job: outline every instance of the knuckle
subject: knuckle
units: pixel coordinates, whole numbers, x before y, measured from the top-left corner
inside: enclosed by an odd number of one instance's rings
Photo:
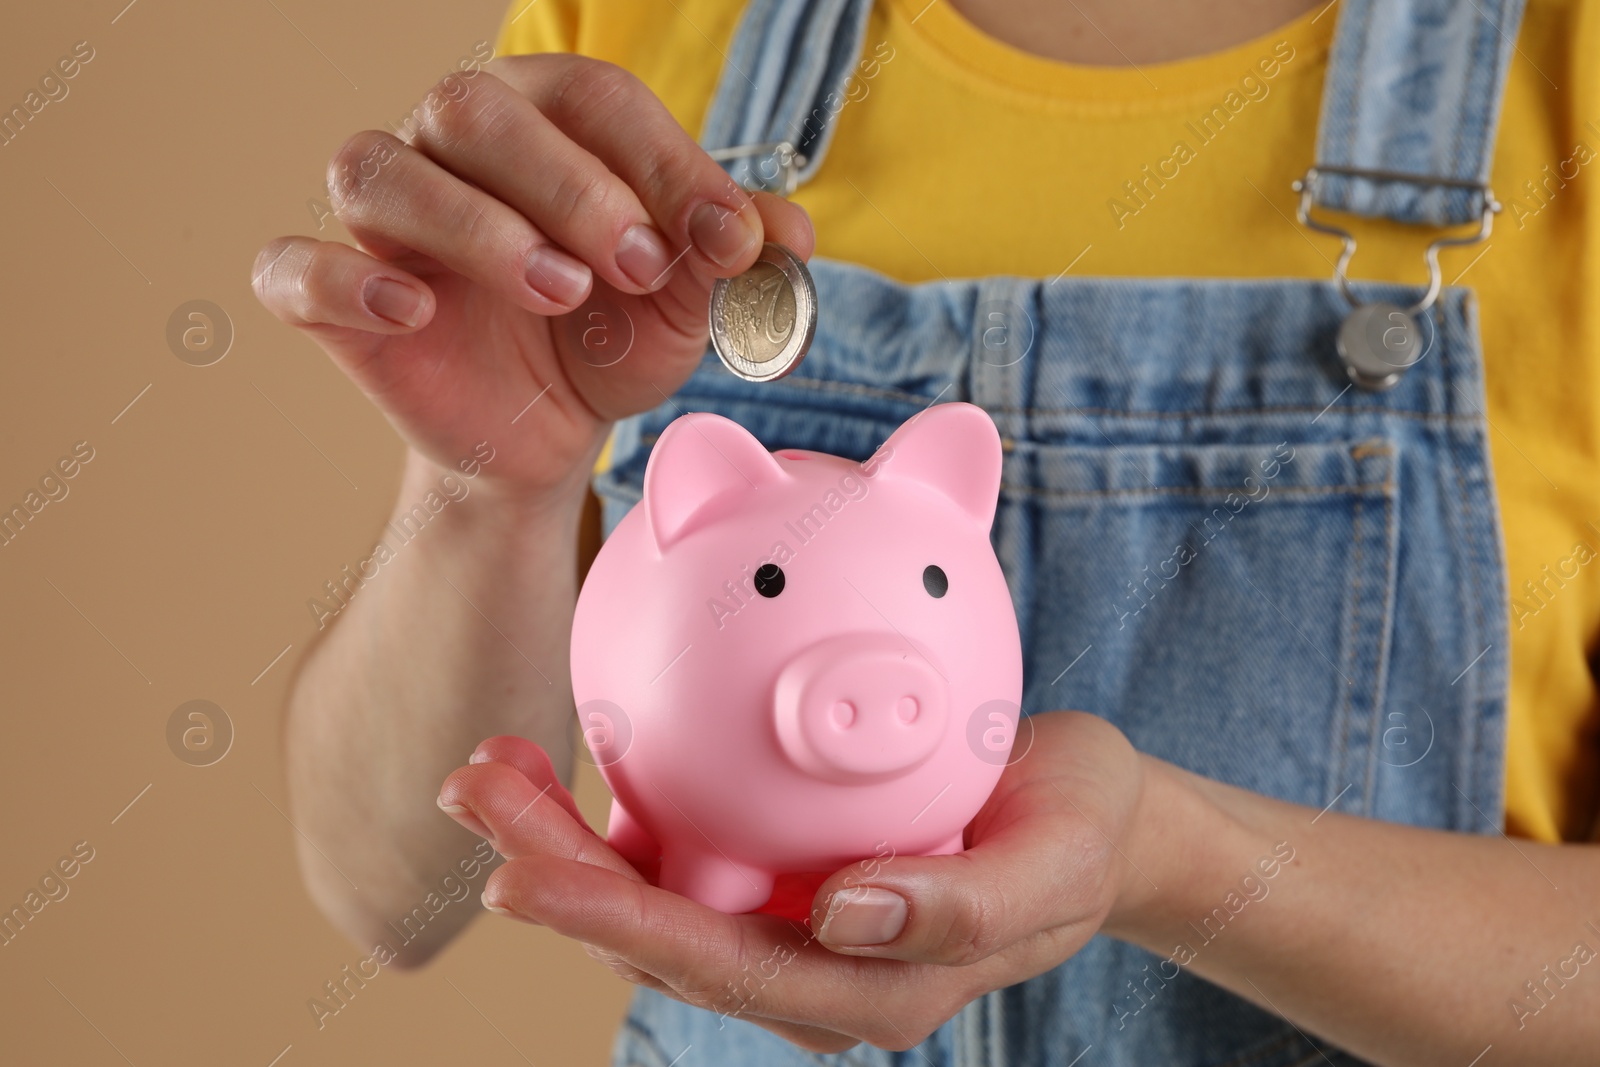
[[[603,218],[609,214],[616,198],[610,175],[592,168],[580,166],[566,171],[556,178],[554,186],[547,194],[551,210],[566,219]]]
[[[274,293],[282,276],[281,265],[285,257],[289,255],[298,242],[294,238],[280,237],[271,241],[260,250],[252,266],[251,281],[252,287],[258,298],[264,301]]]
[[[470,112],[474,109],[465,107],[447,106],[446,79],[435,85],[413,110],[412,116],[418,132],[424,140],[437,145],[446,146],[456,143],[470,125]]]
[[[300,242],[290,239],[280,239],[265,247],[258,256],[253,282],[258,294],[279,315],[293,322],[306,323],[317,321],[316,315],[319,304],[311,279],[317,264],[325,260],[327,256],[318,248],[304,249]]]
[[[329,286],[329,273],[326,256],[313,253],[306,260],[287,271],[280,292],[285,307],[302,322],[317,322],[322,318],[321,311],[325,307]]]
[[[725,983],[719,985],[709,980],[707,975],[687,975],[673,985],[675,995],[686,1004],[709,1011],[724,1011],[737,999]]]
[[[419,106],[420,119],[419,132],[428,143],[441,147],[470,149],[494,140],[504,132],[512,120],[512,113],[502,95],[491,91],[461,92],[465,84],[450,74]]]
[[[646,974],[627,960],[618,952],[585,942],[583,948],[586,954],[592,959],[606,967],[619,977],[634,984],[645,984]]]
[[[326,180],[330,201],[341,221],[359,218],[364,207],[373,198],[360,195],[365,188],[379,177],[384,167],[404,145],[392,135],[376,130],[364,130],[349,137],[334,154],[328,166]]]
[[[581,113],[604,117],[627,105],[643,88],[643,83],[630,72],[614,64],[599,60],[586,59],[568,65],[559,75],[550,95],[548,109],[554,115],[575,115]]]
[[[698,146],[689,141],[676,142],[657,146],[646,154],[645,170],[639,180],[642,192],[651,200],[662,200],[686,192],[687,176],[695,174],[704,152]]]
[[[513,85],[512,79],[529,68],[529,61],[535,57],[528,55],[497,55],[492,59],[484,64],[481,69],[508,83]]]
[[[385,136],[380,130],[361,130],[347,138],[334,153],[329,165],[330,188],[335,184],[333,178],[345,169],[352,170],[375,149]]]
[[[721,965],[704,958],[695,958],[678,973],[668,978],[679,998],[692,1005],[709,1010],[725,1011],[735,1004],[741,1013],[759,1000],[761,989],[751,981],[750,948],[741,929],[726,947],[728,963]],[[654,915],[651,920],[658,922],[668,921],[664,915]]]
[[[319,250],[311,253],[306,259],[301,270],[296,272],[296,288],[307,307],[322,307],[327,305],[332,298],[339,279],[337,268],[331,257]]]
[[[569,53],[533,53],[529,54],[500,54],[481,66],[481,71],[489,74],[526,96],[540,79],[548,77],[555,68],[573,59]]]
[[[713,1010],[724,1007],[731,1001],[735,1002],[753,1000],[754,990],[743,988],[715,965],[700,961],[695,961],[686,966],[681,973],[668,977],[680,998],[695,1006]],[[745,957],[741,946],[737,958],[741,960]],[[743,975],[743,969],[731,973]]]
[[[966,965],[984,959],[1000,948],[1004,921],[1005,902],[998,893],[960,894],[954,901],[938,954],[941,962],[954,965]]]
[[[519,230],[513,232],[503,228],[490,217],[490,212],[481,210],[463,197],[452,195],[450,190],[431,191],[421,198],[419,209],[438,219],[443,232],[454,234],[453,244],[473,263],[497,274],[503,271],[508,273],[508,283],[515,284],[521,273],[519,248],[532,242]]]

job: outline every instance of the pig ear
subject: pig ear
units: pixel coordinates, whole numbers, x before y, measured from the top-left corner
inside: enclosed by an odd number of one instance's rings
[[[717,513],[709,505],[734,494],[751,491],[789,479],[772,456],[746,429],[724,417],[708,413],[692,413],[676,419],[662,432],[649,457],[643,483],[643,499],[649,524],[658,546],[664,549]]]
[[[898,428],[880,450],[876,474],[887,479],[916,481],[936,489],[956,503],[987,531],[993,523],[1001,477],[1002,451],[999,434],[990,417],[980,408],[967,403],[955,402],[929,407]]]

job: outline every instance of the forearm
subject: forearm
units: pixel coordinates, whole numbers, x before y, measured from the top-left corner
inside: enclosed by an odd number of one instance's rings
[[[434,802],[441,782],[487,736],[512,733],[532,739],[549,753],[564,781],[571,779],[569,633],[576,592],[577,531],[583,496],[580,483],[571,491],[545,502],[498,498],[482,485],[442,507],[410,541],[386,537],[393,554],[328,625],[328,631],[307,657],[291,693],[286,728],[288,778],[302,868],[309,890],[332,921],[363,948],[394,936],[386,924],[418,907],[457,861],[471,854],[477,839],[440,813]],[[474,906],[444,908],[402,953],[402,962],[418,962],[435,952],[477,912]],[[409,457],[396,514],[406,513],[449,473],[413,454]]]
[[[1591,1063],[1600,1041],[1600,857],[1596,846],[1549,846],[1499,837],[1429,831],[1297,807],[1208,781],[1147,757],[1144,808],[1161,814],[1143,819],[1129,852],[1128,898],[1115,909],[1106,931],[1175,961],[1153,969],[1152,989],[1182,966],[1282,1015],[1305,1031],[1378,1063],[1466,1066],[1493,1044],[1494,1064]],[[1268,877],[1275,851],[1294,854]]]

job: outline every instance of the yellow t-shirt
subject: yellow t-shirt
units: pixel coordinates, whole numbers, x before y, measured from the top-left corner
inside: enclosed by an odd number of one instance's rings
[[[879,0],[867,29],[865,54],[878,59],[842,111],[826,165],[795,196],[815,220],[818,255],[859,263],[906,282],[997,274],[1134,276],[1329,277],[1338,242],[1298,228],[1289,184],[1312,161],[1324,75],[1337,12],[1319,8],[1274,32],[1219,53],[1133,69],[1064,64],[1025,53],[984,34],[938,0]],[[1600,792],[1596,686],[1588,661],[1600,614],[1600,474],[1600,356],[1596,338],[1600,223],[1593,192],[1600,177],[1600,6],[1577,0],[1530,0],[1511,65],[1492,172],[1493,187],[1506,206],[1488,243],[1443,253],[1444,280],[1474,286],[1480,293],[1492,450],[1511,580],[1511,677],[1506,788],[1508,832],[1547,841],[1589,837]],[[743,4],[732,0],[512,0],[498,52],[576,51],[627,67],[649,85],[688,131],[698,134]],[[1357,221],[1356,278],[1418,282],[1428,232],[1388,223]],[[1231,92],[1245,101],[1220,133],[1188,130]],[[1194,148],[1191,158],[1172,160],[1180,139]],[[1146,179],[1146,168],[1168,176],[1162,185]]]

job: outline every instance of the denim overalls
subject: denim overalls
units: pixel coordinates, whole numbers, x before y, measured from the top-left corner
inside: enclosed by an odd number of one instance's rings
[[[1139,749],[1220,781],[1309,806],[1444,830],[1493,833],[1500,825],[1508,661],[1506,580],[1486,434],[1483,370],[1472,293],[1448,286],[1418,319],[1426,351],[1387,392],[1352,387],[1333,344],[1350,306],[1333,281],[996,277],[906,285],[845,262],[812,262],[820,301],[817,339],[796,373],[772,383],[744,383],[709,356],[672,402],[617,426],[612,466],[596,479],[607,533],[637,500],[650,444],[681,411],[714,411],[741,422],[766,444],[865,458],[902,422],[935,401],[968,400],[991,414],[1005,443],[1003,483],[992,538],[1012,592],[1024,642],[1025,712],[1084,708],[1117,724]],[[896,1055],[863,1045],[838,1057],[809,1055],[754,1026],[639,990],[616,1047],[615,1064],[643,1067],[858,1065],[1155,1067],[1284,1067],[1324,1060],[1292,1025],[1143,950],[1099,936],[1057,970],[975,1001],[916,1050]],[[1343,0],[1322,107],[1318,166],[1444,177],[1444,183],[1326,174],[1313,192],[1317,206],[1429,225],[1474,222],[1485,207],[1484,181],[1520,2]],[[822,164],[830,135],[828,96],[857,61],[869,2],[752,0],[733,42],[703,138],[708,148],[802,139],[802,182]],[[1411,306],[1424,296],[1421,287],[1351,283],[1355,298]],[[776,171],[744,159],[728,167],[747,186]],[[1328,1047],[1330,1063],[1359,1062]]]

